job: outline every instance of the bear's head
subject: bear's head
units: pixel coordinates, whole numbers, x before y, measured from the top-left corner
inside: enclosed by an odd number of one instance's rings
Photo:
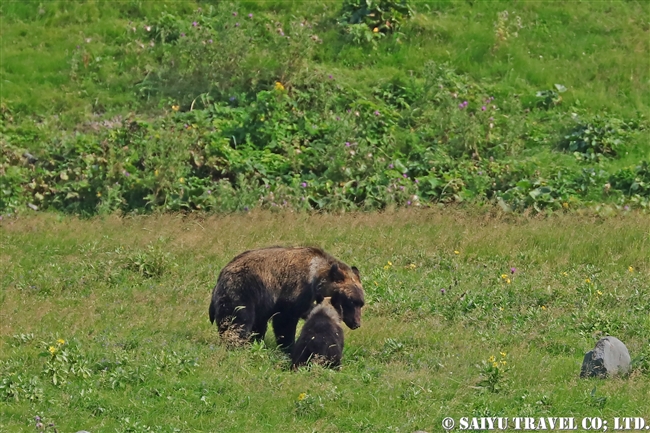
[[[364,293],[360,278],[359,270],[355,267],[349,267],[343,264],[333,263],[328,271],[326,294],[331,297],[331,304],[339,313],[344,323],[351,329],[355,329],[361,326],[361,310],[365,303],[364,298]],[[317,302],[323,301],[321,297]]]

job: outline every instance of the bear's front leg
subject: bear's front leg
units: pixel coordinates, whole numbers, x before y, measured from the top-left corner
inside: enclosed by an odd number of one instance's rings
[[[273,316],[273,326],[277,344],[281,349],[287,353],[291,353],[295,339],[296,328],[298,322],[298,318],[292,315],[284,313],[278,313]]]

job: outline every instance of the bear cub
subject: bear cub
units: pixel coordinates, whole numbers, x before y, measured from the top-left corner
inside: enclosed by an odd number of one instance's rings
[[[292,355],[292,370],[311,362],[327,367],[338,367],[341,361],[344,344],[344,336],[339,312],[332,305],[330,297],[325,297],[321,303],[315,306],[309,315],[293,348]]]

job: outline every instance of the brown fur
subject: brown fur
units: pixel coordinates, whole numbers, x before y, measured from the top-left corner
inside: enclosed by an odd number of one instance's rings
[[[295,369],[300,366],[311,362],[328,367],[336,367],[340,365],[344,344],[344,337],[343,330],[340,324],[341,318],[338,312],[331,304],[331,298],[324,298],[323,302],[314,308],[307,319],[295,344],[292,353],[292,368]]]
[[[273,326],[278,344],[289,352],[294,342],[298,318],[305,317],[313,307],[314,301],[319,302],[326,296],[331,296],[333,305],[340,314],[348,327],[355,329],[361,325],[361,309],[364,304],[364,294],[358,270],[342,262],[318,248],[303,247],[287,248],[280,246],[247,251],[237,256],[222,269],[213,292],[209,310],[211,323],[216,321],[220,334],[234,330],[244,342],[252,338],[263,339],[266,332],[269,319],[273,318]]]

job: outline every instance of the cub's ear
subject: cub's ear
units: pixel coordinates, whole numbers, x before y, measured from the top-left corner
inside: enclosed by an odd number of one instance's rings
[[[343,272],[340,269],[337,263],[333,263],[331,267],[329,273],[329,278],[331,281],[338,282],[345,280],[345,276]]]
[[[360,273],[357,267],[353,266],[352,265],[351,269],[355,275],[356,275],[359,280],[360,282],[361,280]]]
[[[341,296],[339,293],[335,293],[331,296],[330,301],[331,305],[335,308],[341,317],[343,317],[343,309]]]

